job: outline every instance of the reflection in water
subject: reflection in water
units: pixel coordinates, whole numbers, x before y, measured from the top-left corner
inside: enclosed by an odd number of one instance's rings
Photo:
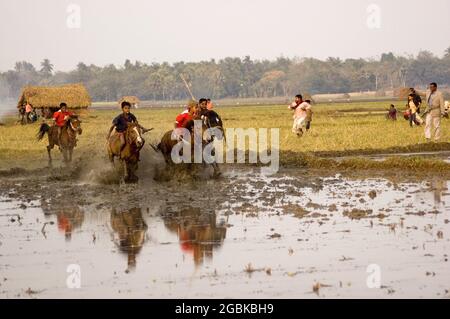
[[[448,191],[448,182],[444,180],[439,178],[428,180],[425,184],[426,186],[419,191],[415,192],[415,198],[417,202],[434,203],[434,207],[437,208],[442,207],[444,204],[443,198],[444,194]]]
[[[71,241],[73,231],[77,228],[81,228],[82,224],[84,220],[84,211],[77,206],[73,206],[75,207],[61,209],[61,210],[57,211],[56,216],[57,214],[57,219],[58,229],[63,232],[67,241]]]
[[[136,267],[136,257],[142,248],[145,241],[147,228],[148,228],[142,216],[141,208],[134,208],[127,211],[118,212],[114,209],[112,210],[111,217],[111,226],[114,232],[115,243],[118,245],[121,251],[127,254],[128,258],[128,268],[132,269]]]
[[[59,203],[52,203],[45,201],[41,201],[41,207],[46,217],[56,214],[57,220],[57,224],[59,231],[63,233],[67,241],[71,241],[72,235],[76,229],[81,228],[85,218],[85,212],[78,205],[65,202],[63,204]]]
[[[191,207],[175,212],[167,212],[163,213],[164,224],[168,230],[178,235],[179,240],[182,251],[193,254],[194,261],[197,266],[202,264],[205,259],[212,259],[213,255],[213,250],[221,246],[226,236],[226,227],[224,222],[216,223],[217,218],[216,213],[201,213],[200,209]]]
[[[433,191],[434,195],[434,200],[435,204],[439,204],[442,203],[442,196],[444,192],[448,190],[446,181],[441,179],[436,179],[438,180],[432,180],[431,183],[431,187]]]

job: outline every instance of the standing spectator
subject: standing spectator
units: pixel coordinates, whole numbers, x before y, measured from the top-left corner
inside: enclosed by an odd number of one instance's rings
[[[440,91],[437,90],[437,84],[433,82],[429,86],[429,90],[426,95],[427,107],[426,114],[426,118],[425,135],[427,142],[431,141],[432,135],[432,129],[434,125],[434,141],[436,142],[440,140],[441,134],[441,115],[445,115],[445,107],[443,95]]]
[[[27,123],[31,122],[31,116],[30,116],[33,111],[33,108],[31,104],[27,102],[25,108],[25,113],[26,121]]]
[[[25,106],[27,105],[23,104],[24,105],[20,106],[19,111],[19,119],[18,123],[22,124],[22,125],[26,124],[25,113]]]

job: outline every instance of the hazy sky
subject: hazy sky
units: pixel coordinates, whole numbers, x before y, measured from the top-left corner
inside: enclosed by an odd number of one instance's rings
[[[0,71],[12,69],[16,61],[27,60],[38,66],[42,59],[49,58],[57,70],[73,69],[79,61],[101,65],[112,63],[120,65],[128,58],[148,63],[155,62],[196,61],[222,58],[228,56],[249,56],[259,59],[273,59],[282,55],[288,57],[314,57],[323,59],[329,56],[347,57],[377,57],[383,52],[391,51],[397,54],[415,54],[423,48],[441,56],[450,45],[450,0],[433,0],[429,1],[413,0],[314,0],[308,1],[290,0],[79,0],[0,0],[0,10],[2,17],[0,21]],[[378,5],[381,10],[378,20],[376,11],[366,11],[371,3]],[[377,28],[377,21],[381,22]]]

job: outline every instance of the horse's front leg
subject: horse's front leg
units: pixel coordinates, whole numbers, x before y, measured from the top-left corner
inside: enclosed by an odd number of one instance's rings
[[[62,155],[63,155],[63,159],[64,163],[66,163],[67,165],[68,161],[68,150],[66,149],[61,149]]]
[[[114,165],[114,155],[111,154],[111,153],[109,154],[108,155],[110,163],[112,166],[112,168],[116,167]]]
[[[72,162],[73,153],[73,149],[70,149],[69,152],[69,162]]]
[[[213,162],[211,165],[213,166],[214,172],[214,177],[218,177],[222,174],[220,170],[219,165],[218,166],[217,162]]]
[[[124,180],[126,183],[129,179],[129,173],[128,164],[126,160],[122,160],[124,173]]]

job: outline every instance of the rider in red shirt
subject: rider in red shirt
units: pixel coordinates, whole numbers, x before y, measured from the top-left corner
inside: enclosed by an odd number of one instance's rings
[[[185,128],[188,122],[192,120],[193,120],[193,115],[198,104],[194,101],[190,101],[188,105],[186,110],[179,114],[176,118],[175,125],[175,129],[180,128]]]
[[[193,119],[191,115],[189,110],[187,109],[181,113],[176,117],[175,126],[175,128],[184,128],[187,123],[188,122]]]
[[[54,113],[53,116],[53,120],[55,124],[58,129],[58,142],[60,146],[60,141],[62,130],[62,129],[65,125],[69,117],[73,115],[73,113],[67,110],[67,104],[63,102],[63,103],[60,104],[60,110]]]

